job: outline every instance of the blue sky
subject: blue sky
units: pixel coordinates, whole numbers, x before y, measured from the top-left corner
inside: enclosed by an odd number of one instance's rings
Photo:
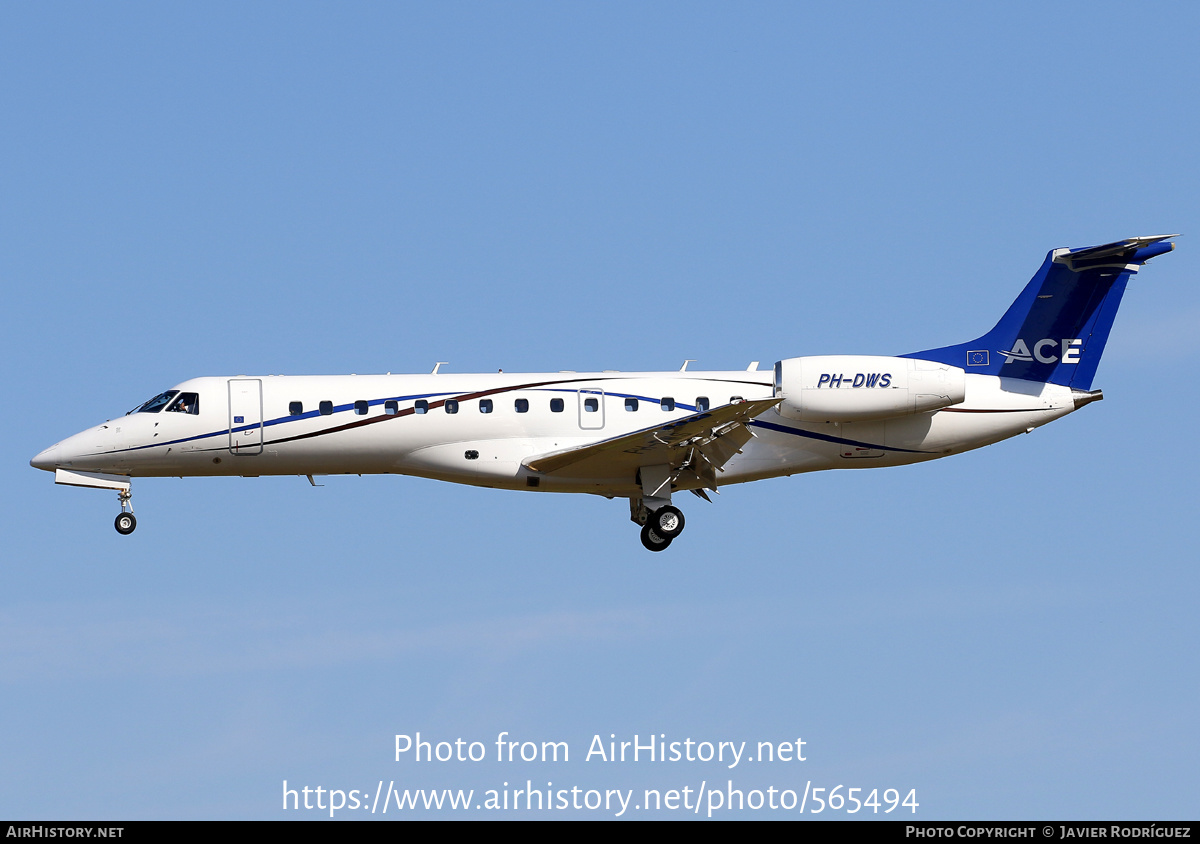
[[[736,788],[917,788],[920,819],[1195,818],[1198,651],[1193,359],[1200,348],[1194,248],[1197,225],[1197,11],[1192,4],[826,4],[203,4],[7,4],[0,11],[0,257],[5,391],[0,651],[0,816],[22,818],[319,818],[280,810],[282,782],[328,788],[499,788],[501,783],[662,790],[732,779]],[[1171,231],[1185,236],[1132,282],[1096,380],[1107,399],[1042,430],[977,452],[906,469],[815,474],[730,488],[713,504],[687,503],[688,533],[659,556],[643,551],[623,501],[487,491],[401,477],[329,478],[316,490],[299,478],[150,480],[135,483],[136,534],[115,534],[115,494],[58,487],[27,463],[37,451],[193,375],[410,371],[521,371],[733,368],[811,353],[896,354],[970,339],[989,329],[1050,249]],[[806,763],[742,765],[583,762],[592,735],[806,742]],[[569,764],[393,762],[394,734],[568,741]]]

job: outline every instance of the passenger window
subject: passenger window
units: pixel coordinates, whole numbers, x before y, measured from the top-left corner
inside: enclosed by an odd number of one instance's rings
[[[671,397],[663,397],[660,403],[661,409],[664,411],[671,412],[675,410],[675,400]]]
[[[593,413],[599,411],[599,403],[597,398],[585,398],[584,403],[584,408],[585,412]]]
[[[515,409],[517,413],[526,413],[529,409],[529,400],[522,398],[515,399]]]
[[[490,399],[481,399],[479,405],[479,409],[481,413],[491,413],[493,410],[493,401]]]
[[[319,404],[319,411],[321,415],[332,415],[333,411],[333,405],[331,401],[321,401]]]
[[[394,400],[390,400],[385,402],[384,406],[386,415],[398,415],[398,403]]]
[[[445,412],[448,414],[457,414],[459,407],[459,401],[450,399],[445,401]]]
[[[697,412],[707,412],[710,408],[709,397],[698,397],[696,400],[696,408]]]
[[[427,414],[429,405],[427,400],[422,399],[416,401],[414,405],[414,412],[417,414]]]
[[[367,415],[369,408],[369,403],[364,400],[358,400],[354,402],[354,411],[356,415]]]
[[[289,415],[294,416],[298,416],[303,415],[303,403],[298,401],[294,401],[289,403]]]
[[[185,392],[180,394],[174,402],[167,408],[168,412],[177,412],[197,415],[199,407],[198,393]]]
[[[564,411],[564,401],[560,398],[553,398],[550,402],[550,407],[551,411],[556,413]]]
[[[625,398],[624,406],[626,411],[635,412],[639,409],[639,402],[637,398]]]

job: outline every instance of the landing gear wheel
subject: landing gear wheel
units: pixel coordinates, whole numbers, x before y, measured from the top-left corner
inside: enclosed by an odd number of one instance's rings
[[[678,536],[683,530],[685,523],[684,516],[680,510],[670,505],[665,505],[650,514],[648,522],[660,536],[669,540]]]
[[[115,518],[115,527],[118,533],[125,535],[131,534],[136,529],[136,519],[132,513],[122,512]]]
[[[641,530],[641,542],[647,550],[658,552],[666,549],[671,543],[671,538],[661,536],[654,528],[651,524],[645,524]]]

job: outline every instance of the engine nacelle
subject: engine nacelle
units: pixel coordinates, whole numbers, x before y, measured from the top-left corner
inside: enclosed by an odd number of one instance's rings
[[[897,417],[935,410],[962,402],[965,398],[965,371],[960,368],[936,362],[906,358],[878,356],[831,355],[802,357],[783,360],[775,364],[775,396],[785,399],[778,407],[779,413],[787,418],[803,422],[849,422]]]

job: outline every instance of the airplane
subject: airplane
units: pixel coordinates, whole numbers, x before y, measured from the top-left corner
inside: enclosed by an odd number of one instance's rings
[[[821,355],[782,359],[769,371],[690,371],[687,364],[674,372],[441,373],[392,375],[199,377],[180,383],[119,417],[65,439],[34,456],[31,466],[54,473],[57,484],[116,490],[121,507],[114,526],[124,536],[135,530],[130,484],[135,477],[300,475],[359,474],[400,474],[501,489],[625,497],[646,549],[662,552],[682,533],[686,522],[673,494],[688,491],[706,500],[722,486],[812,471],[906,465],[968,451],[1032,430],[1104,397],[1091,384],[1128,280],[1151,258],[1173,250],[1175,234],[1132,238],[1089,248],[1054,249],[992,330],[972,341],[900,355]]]

